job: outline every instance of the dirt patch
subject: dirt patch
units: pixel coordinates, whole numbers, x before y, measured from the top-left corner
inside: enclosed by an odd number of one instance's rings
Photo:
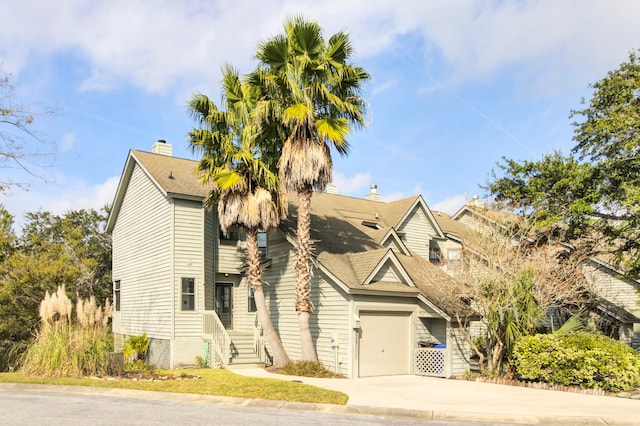
[[[181,380],[196,380],[201,378],[201,376],[196,374],[176,373],[168,375],[163,375],[155,373],[123,373],[122,375],[115,377],[101,377],[102,379],[109,380],[114,380],[118,379],[122,380],[141,381],[158,381]]]

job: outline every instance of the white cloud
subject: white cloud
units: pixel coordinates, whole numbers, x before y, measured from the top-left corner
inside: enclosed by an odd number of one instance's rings
[[[26,191],[15,188],[9,193],[3,195],[0,201],[11,214],[15,216],[15,229],[19,231],[24,223],[24,215],[29,212],[46,211],[56,214],[63,214],[70,210],[88,209],[92,208],[97,210],[108,204],[112,204],[119,181],[120,176],[112,176],[103,182],[93,185],[88,185],[83,182],[76,182],[68,181],[61,184],[57,182],[53,188],[40,184],[35,191]]]
[[[5,2],[0,23],[0,55],[7,66],[17,71],[33,58],[70,54],[87,61],[90,72],[78,86],[85,90],[106,90],[120,83],[129,83],[153,92],[209,81],[218,82],[220,63],[229,62],[246,71],[252,64],[252,56],[257,42],[280,31],[285,16],[300,13],[318,20],[328,34],[345,29],[351,33],[357,57],[362,58],[392,53],[417,58],[427,70],[434,64],[434,58],[443,58],[447,72],[440,73],[445,79],[462,82],[495,77],[495,73],[507,67],[520,66],[519,78],[524,87],[561,87],[562,83],[594,78],[626,59],[626,53],[640,36],[640,29],[635,18],[640,12],[640,2],[585,0],[555,2],[527,1],[487,1],[361,0],[322,2],[272,0],[259,2],[204,1],[154,1],[132,0],[43,2],[39,0],[25,0],[18,2]],[[406,36],[418,42],[406,44]]]
[[[368,173],[359,173],[350,177],[338,171],[333,171],[333,182],[337,187],[338,193],[342,195],[362,196],[367,193],[371,183],[371,175]]]
[[[442,211],[448,214],[452,215],[460,209],[468,200],[467,194],[459,194],[440,201],[439,201],[434,204],[429,206],[433,210],[438,211]]]

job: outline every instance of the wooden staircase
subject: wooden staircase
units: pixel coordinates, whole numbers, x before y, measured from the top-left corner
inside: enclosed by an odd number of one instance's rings
[[[264,362],[259,359],[255,351],[253,334],[249,332],[227,330],[231,340],[231,359],[228,367],[229,369],[250,368],[264,368]]]

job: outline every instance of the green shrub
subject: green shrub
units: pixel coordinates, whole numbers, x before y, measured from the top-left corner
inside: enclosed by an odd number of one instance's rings
[[[512,363],[518,377],[525,380],[539,381],[553,384],[574,385],[586,388],[595,388],[610,391],[626,390],[640,385],[640,354],[625,344],[604,336],[587,332],[580,332],[566,335],[538,335],[523,337],[516,343],[512,357]]]
[[[131,336],[126,339],[124,346],[122,350],[127,361],[131,360],[131,357],[136,353],[136,360],[145,361],[145,355],[149,348],[149,340],[144,332],[141,336]]]
[[[329,378],[334,377],[340,377],[342,376],[329,370],[319,361],[312,361],[299,360],[287,362],[280,372],[283,374],[307,377]]]

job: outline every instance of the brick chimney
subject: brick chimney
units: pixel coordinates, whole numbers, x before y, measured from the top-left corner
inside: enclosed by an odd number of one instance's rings
[[[165,142],[167,141],[164,140],[157,140],[157,141],[152,147],[152,152],[158,154],[169,156],[172,156],[172,145]]]
[[[329,194],[338,194],[338,189],[336,185],[332,182],[328,183],[330,184],[327,184],[324,192],[328,193]]]
[[[374,201],[381,201],[381,196],[382,195],[377,192],[377,185],[373,183],[370,187],[370,193],[365,196],[366,201],[367,200]]]
[[[468,206],[477,208],[482,209],[486,209],[487,207],[486,202],[482,200],[480,200],[478,195],[474,195],[471,200],[467,202]]]

